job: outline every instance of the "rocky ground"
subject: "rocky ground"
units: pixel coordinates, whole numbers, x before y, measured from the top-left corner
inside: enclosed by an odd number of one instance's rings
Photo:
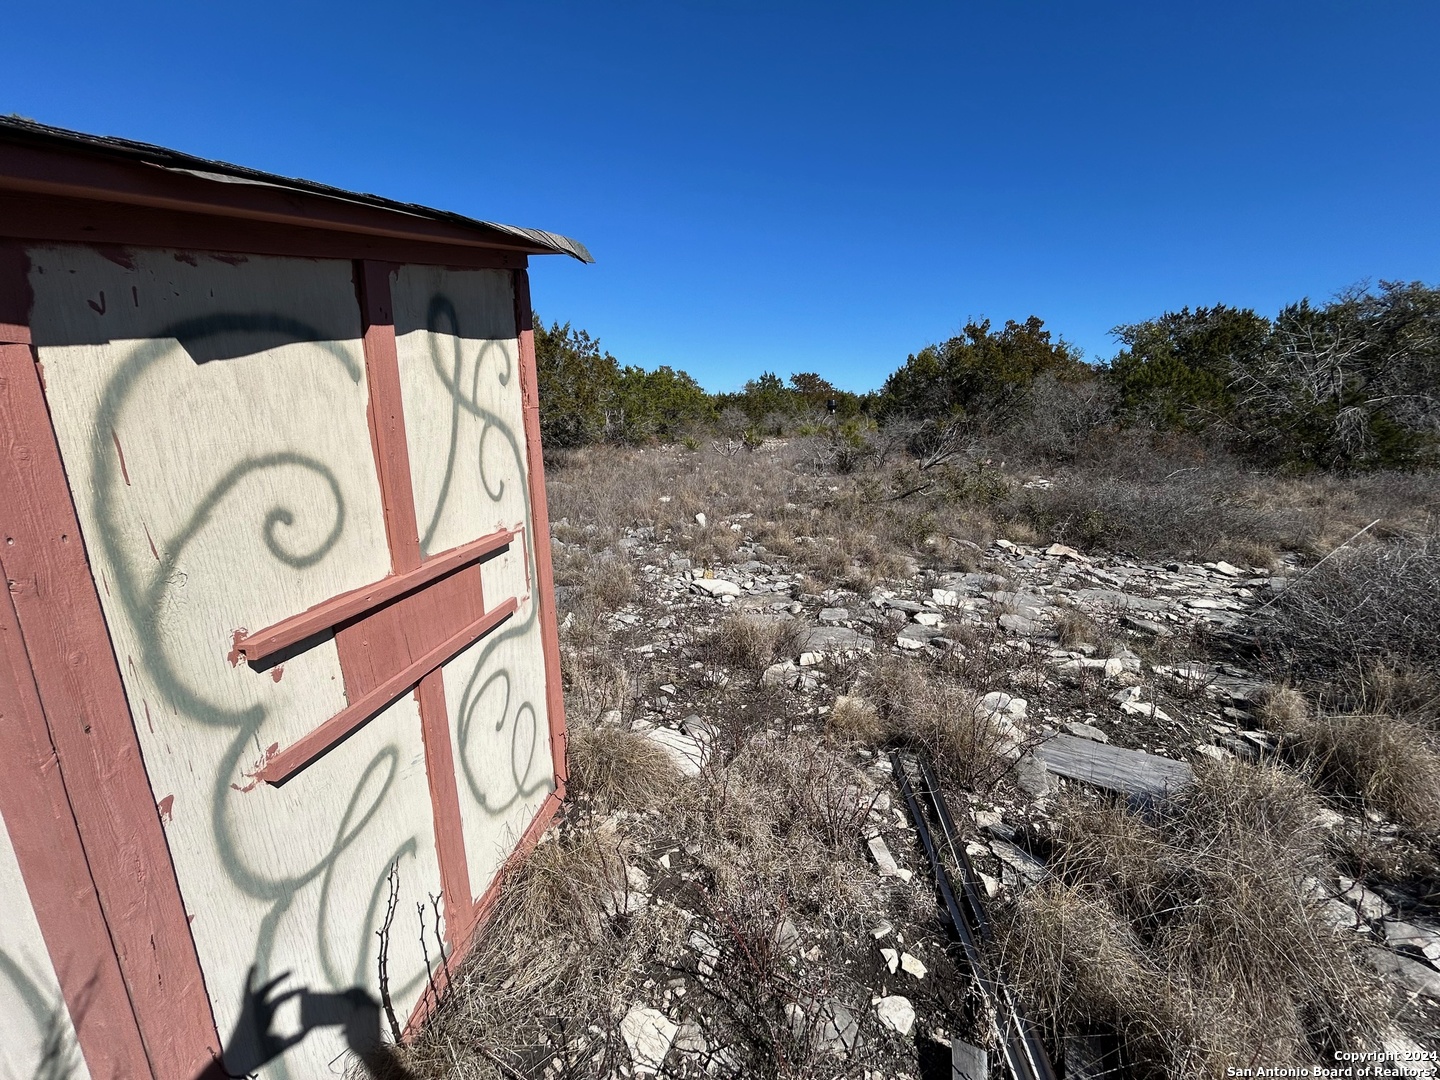
[[[1147,561],[1080,551],[1044,537],[953,539],[949,557],[897,552],[879,571],[816,575],[806,551],[827,541],[791,528],[776,546],[764,512],[689,507],[686,512],[603,530],[563,513],[554,520],[557,592],[572,737],[573,804],[537,850],[562,873],[595,886],[564,901],[582,916],[544,923],[573,959],[547,970],[588,990],[532,998],[551,1023],[520,1023],[499,1008],[451,1007],[416,1058],[437,1075],[950,1077],[951,1043],[992,1044],[991,1027],[941,921],[934,879],[897,790],[887,748],[922,749],[933,757],[991,905],[999,915],[1058,880],[1074,799],[1129,800],[1234,767],[1291,769],[1297,735],[1279,717],[1256,635],[1308,560],[1282,552],[1265,567],[1210,561]],[[1421,1066],[1440,1046],[1440,936],[1427,835],[1355,800],[1317,798],[1302,825],[1328,855],[1307,862],[1292,886],[1316,935],[1378,975],[1386,1024],[1362,1050],[1394,1051]],[[1120,780],[1085,772],[1094,746],[1134,751]],[[601,836],[614,859],[603,872],[567,869],[566,858]],[[651,792],[600,781],[600,763],[627,755]],[[1236,1047],[1232,1060],[1273,1067],[1315,1060],[1313,1046],[1291,1061],[1266,1057],[1264,1047]],[[457,986],[458,995],[512,992],[493,977]],[[457,1029],[484,1053],[455,1054]],[[1372,864],[1411,867],[1407,873],[1363,874]]]

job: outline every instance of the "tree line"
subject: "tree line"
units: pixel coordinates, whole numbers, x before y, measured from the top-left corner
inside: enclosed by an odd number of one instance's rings
[[[1222,304],[1172,312],[1112,330],[1121,347],[1112,359],[1094,365],[1036,316],[995,329],[988,320],[968,323],[958,335],[914,352],[874,391],[860,395],[840,390],[817,373],[761,374],[733,393],[709,394],[687,373],[664,366],[652,371],[620,364],[584,330],[535,320],[543,440],[551,448],[601,441],[634,443],[727,435],[746,439],[827,429],[903,431],[921,454],[927,443],[965,438],[1023,440],[1036,455],[1063,459],[1093,432],[1132,429],[1189,434],[1218,442],[1259,464],[1299,470],[1433,467],[1440,455],[1440,287],[1383,280],[1378,289],[1354,286],[1321,305],[1302,299],[1270,317]]]

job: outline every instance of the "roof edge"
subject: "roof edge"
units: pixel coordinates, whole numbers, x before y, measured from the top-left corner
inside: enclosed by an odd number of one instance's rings
[[[477,232],[496,232],[535,247],[537,254],[564,254],[591,265],[595,260],[583,243],[560,234],[471,218],[464,215],[366,193],[354,192],[304,179],[287,177],[219,161],[206,159],[156,145],[107,136],[98,136],[43,124],[25,118],[0,116],[0,142],[23,144],[150,166],[217,184],[242,183],[311,195],[329,201],[355,204],[410,217],[418,217]]]

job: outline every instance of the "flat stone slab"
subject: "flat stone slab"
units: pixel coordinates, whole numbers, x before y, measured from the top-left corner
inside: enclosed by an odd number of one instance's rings
[[[1095,588],[1087,588],[1076,591],[1073,598],[1077,601],[1094,606],[1117,609],[1121,611],[1130,610],[1160,612],[1172,610],[1173,604],[1166,600],[1141,597],[1115,590]]]
[[[1440,1001],[1440,972],[1421,961],[1397,954],[1374,946],[1366,951],[1371,963],[1382,977],[1407,991]]]
[[[802,652],[833,653],[840,653],[861,651],[865,652],[872,651],[874,644],[874,640],[846,626],[815,626],[807,632],[800,646]]]
[[[1191,782],[1194,775],[1190,766],[1183,762],[1137,751],[1120,748],[1067,734],[1058,734],[1036,747],[1033,754],[1050,773],[1128,795],[1146,797],[1162,797]]]

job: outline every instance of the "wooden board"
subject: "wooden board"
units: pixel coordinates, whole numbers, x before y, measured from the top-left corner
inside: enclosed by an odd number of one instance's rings
[[[1081,781],[1112,791],[1145,798],[1159,798],[1193,781],[1193,771],[1187,763],[1132,750],[1124,749],[1061,733],[1049,739],[1034,749],[1034,755],[1049,772],[1068,779]]]
[[[988,1054],[981,1048],[957,1039],[952,1042],[952,1080],[988,1080]]]

